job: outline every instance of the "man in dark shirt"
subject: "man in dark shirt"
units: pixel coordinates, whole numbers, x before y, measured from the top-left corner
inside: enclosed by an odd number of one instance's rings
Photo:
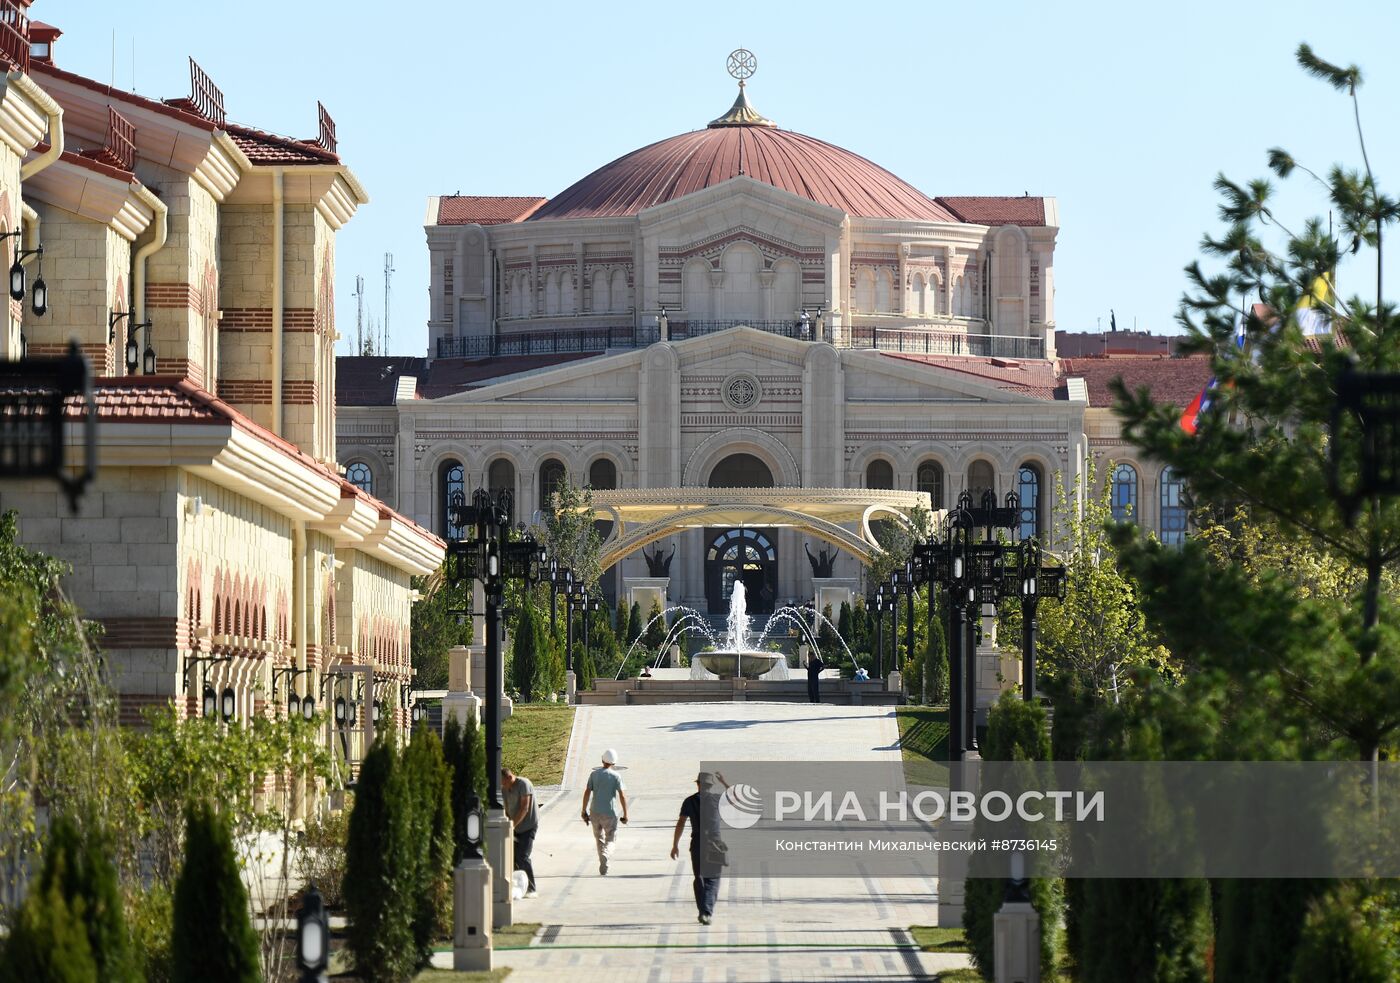
[[[531,854],[538,824],[538,810],[532,783],[525,777],[515,775],[510,768],[502,767],[501,772],[501,783],[506,813],[514,823],[514,869],[526,872],[528,885],[525,898],[537,897],[535,878],[531,860]]]
[[[826,667],[814,647],[810,653],[806,667],[808,680],[807,684],[809,701],[815,704],[821,702],[819,678],[821,671]]]
[[[696,780],[697,792],[683,800],[674,833],[673,844],[670,854],[672,859],[678,859],[680,838],[688,819],[691,825],[690,855],[693,874],[693,887],[699,922],[705,925],[710,924],[718,892],[721,869],[726,864],[726,846],[720,836],[719,795],[714,789],[716,778],[727,790],[728,784],[718,773],[700,772]]]

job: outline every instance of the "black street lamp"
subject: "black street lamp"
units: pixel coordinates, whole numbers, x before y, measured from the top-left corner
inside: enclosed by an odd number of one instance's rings
[[[6,461],[0,479],[46,478],[54,480],[63,488],[74,511],[83,489],[96,476],[97,448],[97,409],[92,387],[92,369],[75,342],[71,342],[64,356],[28,357],[24,352],[18,360],[0,360],[0,421],[0,457]],[[73,441],[73,416],[80,413],[82,444]]]
[[[882,680],[884,676],[884,653],[883,632],[885,609],[885,592],[883,584],[877,588],[874,598],[874,609],[876,613],[875,649],[876,663],[876,678]]]
[[[202,699],[202,716],[209,718],[214,718],[218,712],[218,695],[212,685],[206,683],[203,688]]]
[[[220,713],[225,723],[230,722],[234,718],[236,711],[236,692],[232,686],[226,686],[222,692],[220,699]]]
[[[483,815],[479,799],[473,792],[467,799],[464,826],[464,857],[472,859],[482,859],[481,847],[483,840]]]
[[[312,882],[305,893],[297,920],[297,964],[301,974],[300,983],[326,983],[327,977],[330,938],[328,916],[320,893]]]
[[[279,678],[285,677],[287,681],[287,692],[286,703],[288,720],[302,715],[306,720],[312,719],[315,711],[315,699],[309,694],[304,698],[298,697],[292,681],[299,676],[309,674],[313,671],[310,667],[298,669],[294,666],[273,668],[272,679],[272,688],[274,700]]]
[[[477,488],[469,506],[462,492],[455,493],[449,506],[451,527],[471,536],[449,542],[446,568],[448,581],[453,587],[470,580],[481,581],[485,598],[486,660],[486,743],[489,810],[503,810],[500,785],[501,733],[500,705],[503,698],[503,626],[500,615],[507,580],[517,580],[529,585],[541,580],[541,553],[538,543],[522,530],[518,538],[512,539],[511,517],[512,495],[505,489],[493,495],[483,488]]]

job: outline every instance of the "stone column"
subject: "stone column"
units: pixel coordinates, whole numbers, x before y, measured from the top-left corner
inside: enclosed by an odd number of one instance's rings
[[[492,967],[492,952],[493,908],[491,894],[492,870],[482,857],[463,858],[454,872],[453,909],[454,934],[453,967],[456,971],[489,971]]]
[[[486,820],[486,840],[492,875],[492,922],[494,927],[506,927],[513,924],[513,828],[510,819],[502,813],[492,812]]]

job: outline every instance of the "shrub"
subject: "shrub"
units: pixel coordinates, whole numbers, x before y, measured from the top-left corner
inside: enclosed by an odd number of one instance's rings
[[[343,888],[346,862],[347,812],[343,810],[329,814],[307,824],[302,849],[298,855],[298,871],[303,883],[314,883],[328,907],[339,908],[343,903]]]
[[[833,614],[831,606],[828,604],[823,607],[818,623],[816,634],[817,643],[824,661],[835,663],[840,646],[836,636],[836,632],[831,625]]]
[[[1400,969],[1400,907],[1394,894],[1373,893],[1366,885],[1351,882],[1338,885],[1333,891],[1312,904],[1305,918],[1290,979],[1295,983],[1384,983],[1395,980]]]
[[[0,979],[52,983],[98,983],[97,969],[84,927],[85,908],[80,898],[71,903],[64,897],[58,879],[46,884],[40,883],[29,894],[20,910],[0,960]],[[61,858],[55,862],[60,872],[65,861]]]
[[[172,951],[173,911],[173,898],[170,891],[156,882],[148,888],[129,894],[126,903],[126,916],[137,964],[138,978],[146,983],[170,983],[173,979]]]
[[[205,802],[187,806],[184,860],[174,896],[172,936],[172,977],[177,981],[197,981],[201,983],[258,983],[261,977],[259,941],[250,921],[248,897],[241,878],[228,821]]]
[[[411,889],[413,870],[407,788],[404,771],[392,744],[378,740],[363,760],[348,828],[344,893],[348,918],[347,945],[353,956],[356,974],[376,983],[399,983],[410,978],[416,963],[413,929],[414,910]]]

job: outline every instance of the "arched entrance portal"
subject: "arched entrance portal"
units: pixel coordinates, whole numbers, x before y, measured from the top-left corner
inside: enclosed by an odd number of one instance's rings
[[[776,538],[773,530],[750,528],[708,529],[705,568],[707,607],[711,614],[727,614],[735,583],[744,582],[748,608],[749,613],[772,613],[777,595],[777,559]]]

